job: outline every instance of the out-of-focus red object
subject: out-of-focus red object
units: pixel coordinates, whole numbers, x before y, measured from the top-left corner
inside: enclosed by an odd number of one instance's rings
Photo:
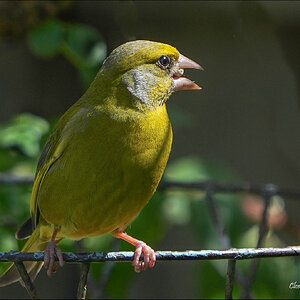
[[[264,202],[262,199],[252,196],[246,196],[244,199],[242,206],[242,209],[244,213],[247,217],[255,222],[260,222],[261,220],[264,207]],[[267,222],[268,226],[273,228],[278,229],[282,228],[286,223],[288,219],[288,218],[283,206],[276,205],[271,203],[271,207],[269,209],[267,218]]]

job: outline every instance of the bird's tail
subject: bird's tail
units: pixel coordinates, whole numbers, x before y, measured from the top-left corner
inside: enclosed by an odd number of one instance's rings
[[[42,240],[40,237],[40,226],[38,226],[33,232],[21,251],[24,252],[30,252],[45,251],[48,241]],[[18,281],[20,281],[22,285],[23,283],[15,265],[13,262],[5,272],[0,278],[0,287],[6,286]],[[32,281],[35,279],[41,268],[44,262],[28,261],[30,262],[24,262],[24,265]]]

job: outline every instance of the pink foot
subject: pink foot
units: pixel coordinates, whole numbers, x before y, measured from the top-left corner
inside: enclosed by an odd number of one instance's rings
[[[124,240],[135,246],[136,248],[133,261],[132,264],[134,268],[137,273],[141,272],[142,270],[146,270],[149,266],[150,268],[154,267],[156,261],[156,257],[153,249],[147,245],[147,244],[128,235],[124,232],[115,232],[114,234],[115,236]],[[139,261],[142,254],[144,255],[144,260]]]
[[[51,277],[53,273],[55,273],[57,268],[57,264],[55,260],[55,253],[57,256],[59,261],[59,265],[62,267],[64,264],[63,255],[61,249],[56,246],[55,241],[51,240],[48,244],[45,250],[44,261],[44,265],[47,270],[47,275]]]
[[[150,268],[154,267],[156,261],[156,257],[153,249],[145,243],[141,241],[137,241],[136,248],[134,258],[132,264],[134,267],[135,272],[139,273],[143,270],[146,270],[149,266]],[[142,253],[144,254],[144,260],[140,262],[140,258]]]

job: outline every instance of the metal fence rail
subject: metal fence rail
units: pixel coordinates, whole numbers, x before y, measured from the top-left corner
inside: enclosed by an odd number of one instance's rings
[[[160,190],[173,189],[190,189],[201,190],[205,192],[210,214],[217,234],[223,248],[228,250],[173,251],[156,251],[156,260],[219,260],[224,259],[228,260],[226,283],[225,284],[225,299],[232,299],[232,294],[235,280],[242,286],[242,298],[256,297],[251,290],[255,277],[259,262],[259,258],[293,256],[300,256],[300,246],[293,246],[282,248],[262,248],[268,230],[267,221],[268,211],[273,197],[277,195],[283,197],[295,200],[300,200],[300,190],[281,188],[271,184],[259,185],[246,183],[238,184],[222,183],[209,181],[209,182],[188,183],[174,182],[162,182],[159,187]],[[250,248],[238,249],[232,248],[230,237],[226,232],[224,224],[219,215],[215,199],[215,193],[248,193],[260,195],[264,198],[264,207],[261,220],[256,248]],[[81,263],[81,272],[77,295],[77,299],[85,299],[87,292],[87,283],[90,263],[103,262],[107,261],[111,262],[132,261],[135,252],[126,252],[116,251],[119,247],[119,242],[117,239],[112,252],[102,252],[74,253],[66,252],[63,254],[65,262],[70,263]],[[44,257],[44,252],[24,253],[16,251],[9,252],[0,252],[0,262],[15,262],[18,270],[29,295],[33,298],[37,298],[37,294],[35,289],[24,266],[23,261],[43,261]],[[17,177],[12,175],[0,174],[0,184],[9,185],[29,185],[33,183],[33,177]],[[101,297],[103,290],[112,270],[112,264],[106,264],[103,273],[100,284],[102,288],[97,295],[97,298]],[[236,260],[253,259],[246,277],[243,273],[242,273],[236,263]]]

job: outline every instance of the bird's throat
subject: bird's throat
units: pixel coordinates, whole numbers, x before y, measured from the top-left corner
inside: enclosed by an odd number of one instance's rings
[[[150,110],[152,111],[157,109],[157,107],[163,105],[167,100],[171,94],[171,79],[164,77],[158,76],[154,73],[147,70],[147,66],[141,66],[141,67],[131,70],[125,73],[122,77],[122,81],[126,86],[128,91],[130,92],[134,99],[134,105],[140,110]]]

